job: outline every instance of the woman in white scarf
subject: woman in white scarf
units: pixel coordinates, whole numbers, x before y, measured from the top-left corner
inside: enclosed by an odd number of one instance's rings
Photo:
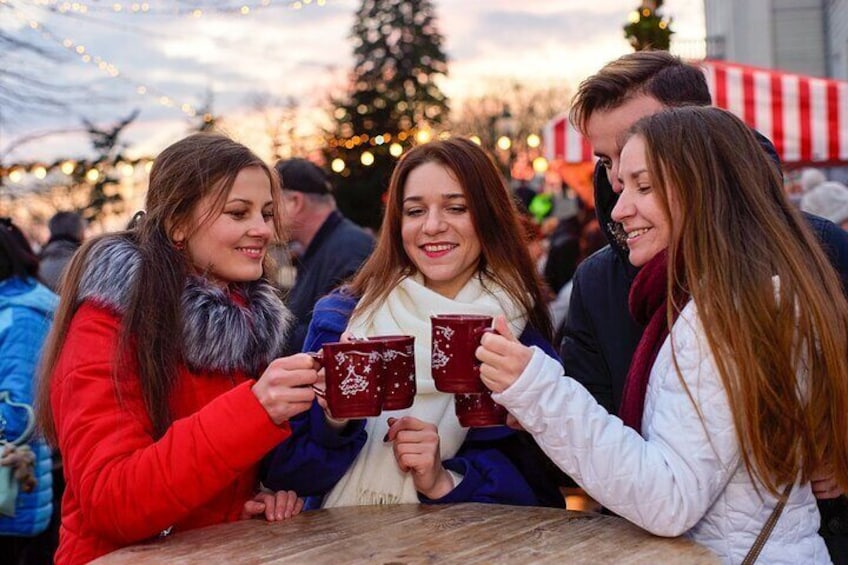
[[[554,484],[541,477],[534,445],[518,442],[516,433],[505,428],[481,430],[461,428],[455,415],[453,395],[436,391],[430,372],[431,340],[430,315],[446,313],[505,315],[514,333],[554,354],[550,346],[551,326],[542,296],[541,284],[526,248],[513,199],[493,160],[478,146],[467,139],[453,138],[416,147],[400,160],[391,178],[385,215],[376,249],[348,287],[323,299],[316,306],[304,349],[313,352],[326,342],[338,340],[342,330],[356,337],[395,334],[415,335],[417,393],[413,407],[360,421],[329,423],[345,435],[364,434],[364,447],[317,455],[325,476],[315,481],[318,465],[309,466],[303,453],[335,447],[315,438],[326,436],[326,431],[302,433],[297,437],[311,437],[315,444],[307,448],[280,447],[287,455],[274,458],[269,486],[285,484],[301,493],[315,492],[308,483],[326,482],[327,472],[344,474],[323,499],[324,507],[369,504],[476,501],[563,506]],[[313,407],[312,427],[327,422],[313,414],[319,408]],[[511,444],[507,452],[497,449],[498,441]]]

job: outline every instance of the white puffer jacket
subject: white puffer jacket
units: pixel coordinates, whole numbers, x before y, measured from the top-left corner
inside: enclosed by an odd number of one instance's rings
[[[564,375],[561,365],[537,349],[524,372],[509,388],[492,398],[508,408],[556,464],[604,506],[654,534],[664,536],[686,535],[717,553],[727,563],[741,563],[778,501],[760,486],[761,500],[742,461],[729,404],[695,308],[690,300],[671,330],[680,371],[703,417],[702,421],[673,366],[670,338],[665,341],[652,368],[643,415],[643,437],[603,409],[581,385]],[[788,501],[758,560],[763,563],[830,563],[823,539],[817,533],[820,519],[810,483],[794,486]]]

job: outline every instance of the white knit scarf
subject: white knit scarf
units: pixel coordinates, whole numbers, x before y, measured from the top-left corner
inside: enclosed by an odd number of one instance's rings
[[[410,503],[418,503],[418,498],[411,474],[400,471],[394,456],[391,443],[384,443],[383,438],[388,431],[387,418],[409,415],[437,426],[440,439],[440,455],[442,460],[454,457],[466,437],[467,429],[461,427],[455,415],[453,395],[436,391],[431,375],[431,335],[430,316],[436,314],[481,314],[494,316],[504,313],[515,336],[523,332],[527,319],[522,310],[497,283],[488,278],[473,277],[452,300],[424,287],[420,274],[402,280],[390,293],[384,303],[363,314],[351,317],[347,330],[356,337],[399,334],[415,336],[415,359],[417,392],[413,406],[403,410],[384,412],[381,416],[368,418],[366,424],[367,442],[350,468],[324,500],[323,507]]]

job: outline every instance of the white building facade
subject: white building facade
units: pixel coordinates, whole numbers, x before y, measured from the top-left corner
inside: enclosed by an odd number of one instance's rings
[[[704,0],[704,9],[708,57],[760,67],[777,69],[812,76],[848,79],[848,0]]]

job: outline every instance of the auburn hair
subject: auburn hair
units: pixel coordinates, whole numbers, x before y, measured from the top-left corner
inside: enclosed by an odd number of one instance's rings
[[[182,294],[191,266],[186,255],[175,246],[172,237],[176,229],[184,230],[188,237],[206,222],[211,222],[220,215],[237,176],[243,169],[254,167],[262,170],[269,179],[274,210],[274,230],[277,241],[283,240],[281,193],[276,173],[247,147],[218,133],[196,133],[165,148],[155,159],[150,174],[145,213],[128,230],[95,238],[82,245],[69,264],[60,291],[61,298],[43,355],[37,401],[39,422],[46,438],[55,444],[56,434],[50,399],[50,389],[56,366],[72,320],[80,305],[78,295],[80,284],[92,247],[105,238],[127,239],[138,249],[140,256],[139,271],[129,290],[128,307],[122,315],[120,336],[112,375],[119,391],[134,367],[140,383],[142,398],[156,438],[161,437],[171,422],[169,398],[183,354]],[[211,198],[210,212],[204,217],[193,222],[193,213],[206,197]],[[263,275],[269,276],[271,264],[267,255]]]
[[[630,131],[645,140],[647,169],[653,186],[665,208],[674,234],[669,246],[668,318],[671,325],[674,289],[686,288],[694,301],[732,410],[742,458],[749,472],[776,496],[780,486],[807,481],[823,465],[832,466],[839,486],[848,490],[848,306],[839,278],[804,219],[786,197],[781,176],[750,130],[741,120],[725,110],[708,107],[680,107],[642,118]]]
[[[448,169],[462,187],[481,249],[477,274],[485,274],[500,284],[525,313],[531,326],[538,330],[549,342],[552,338],[552,326],[544,298],[541,280],[529,254],[518,210],[502,175],[490,155],[475,143],[465,138],[456,137],[417,146],[402,157],[392,173],[388,190],[386,208],[375,250],[361,268],[347,289],[355,296],[361,297],[355,312],[364,312],[387,297],[395,285],[403,278],[416,273],[416,267],[404,250],[402,237],[403,203],[405,183],[412,171],[426,163],[436,163]]]

